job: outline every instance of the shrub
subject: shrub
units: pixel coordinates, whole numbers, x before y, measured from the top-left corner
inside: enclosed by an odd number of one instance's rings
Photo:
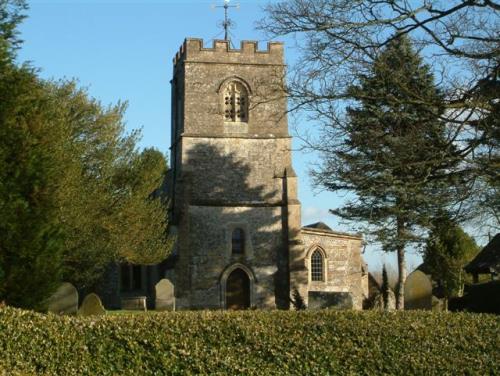
[[[5,308],[0,311],[0,370],[10,374],[86,375],[239,374],[280,375],[287,374],[307,375],[314,374],[423,374],[427,375],[470,374],[495,374],[500,368],[498,355],[499,341],[499,316],[465,313],[320,311],[170,312],[147,315],[113,315],[91,318],[61,317]]]
[[[307,307],[303,298],[297,288],[293,289],[292,294],[291,302],[294,309],[298,311],[299,310],[303,310],[307,309]]]

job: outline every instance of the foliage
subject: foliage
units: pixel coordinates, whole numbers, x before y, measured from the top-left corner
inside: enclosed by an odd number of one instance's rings
[[[488,99],[491,104],[491,109],[487,117],[482,121],[477,121],[477,127],[481,129],[484,134],[480,141],[480,145],[478,148],[475,167],[478,171],[474,174],[478,176],[474,186],[475,190],[469,210],[476,210],[479,214],[478,221],[484,228],[486,223],[492,228],[494,233],[500,231],[500,99],[500,83],[497,82],[495,89],[491,89],[492,93],[488,95]]]
[[[10,7],[20,2],[4,2],[0,3],[0,49],[3,58],[0,62],[0,162],[0,300],[19,307],[32,307],[41,308],[41,302],[55,290],[61,279],[63,242],[61,225],[58,220],[58,204],[56,196],[59,181],[64,175],[65,164],[57,158],[58,153],[54,140],[61,140],[62,130],[52,126],[53,108],[33,70],[29,66],[17,67],[13,64],[14,57],[12,48],[16,43],[14,27],[21,17],[18,13],[19,9]]]
[[[387,310],[389,309],[389,285],[388,276],[385,264],[383,264],[382,275],[382,283],[381,287],[383,300],[384,309]]]
[[[350,88],[357,78],[368,74],[381,49],[385,49],[402,35],[412,39],[423,56],[431,63],[441,90],[444,110],[436,115],[450,127],[457,151],[455,155],[463,161],[446,172],[460,178],[455,183],[466,183],[467,189],[453,197],[463,204],[454,206],[456,216],[465,218],[483,216],[482,227],[487,231],[485,224],[499,224],[498,206],[491,204],[491,193],[498,200],[498,130],[496,142],[491,141],[497,128],[500,91],[498,50],[500,42],[498,31],[500,16],[500,5],[490,0],[465,1],[457,0],[420,0],[410,1],[288,0],[270,2],[266,9],[268,13],[259,26],[273,36],[294,35],[300,54],[300,58],[290,77],[287,90],[292,102],[292,109],[303,110],[302,114],[314,122],[329,128],[332,138],[341,139],[346,127],[346,108],[352,99]],[[397,75],[390,80],[395,91],[405,91],[407,81],[404,76]],[[412,101],[433,108],[435,104],[433,98],[416,95]],[[322,140],[315,141],[306,136],[307,145],[316,150],[326,150]],[[493,172],[496,179],[489,178]]]
[[[9,60],[22,41],[18,38],[19,31],[18,33],[17,27],[25,17],[25,12],[28,6],[25,0],[0,0],[0,58],[2,61],[5,59]]]
[[[433,227],[424,249],[423,259],[427,270],[431,273],[432,277],[438,284],[446,298],[462,295],[465,281],[465,273],[463,269],[465,265],[473,259],[479,251],[479,249],[475,242],[463,229],[448,218],[439,217],[435,220]]]
[[[422,229],[428,225],[436,210],[453,205],[450,198],[456,196],[446,171],[461,162],[456,156],[453,141],[449,139],[444,124],[438,119],[442,111],[442,96],[436,88],[429,67],[423,64],[418,54],[413,51],[410,41],[403,36],[392,41],[378,56],[371,67],[370,73],[359,77],[360,85],[350,86],[349,93],[356,101],[347,110],[347,119],[344,136],[340,139],[327,131],[323,138],[324,150],[321,154],[323,163],[313,174],[316,184],[330,191],[348,191],[355,194],[354,198],[332,212],[347,220],[367,224],[363,231],[380,242],[386,251],[396,251],[398,256],[399,286],[404,286],[405,271],[404,250],[407,245],[422,240]],[[397,307],[402,309],[404,292],[402,287],[397,289]]]
[[[66,138],[60,146],[69,162],[64,179],[61,183],[58,198],[60,202],[60,220],[64,224],[65,242],[65,279],[79,288],[88,288],[98,280],[109,261],[123,261],[146,264],[159,262],[167,256],[171,247],[166,235],[167,227],[166,204],[160,190],[163,183],[167,167],[165,157],[155,149],[146,149],[141,152],[136,149],[139,133],[125,134],[122,116],[127,106],[122,103],[106,108],[84,91],[77,88],[74,82],[47,83],[50,97],[57,103],[59,121],[66,131]]]
[[[303,298],[297,288],[294,288],[292,292],[292,297],[291,302],[295,310],[299,311],[301,310],[305,310],[307,307]]]
[[[372,275],[377,282],[379,286],[382,286],[383,282],[383,268],[385,265],[385,269],[387,273],[388,280],[388,284],[389,288],[393,291],[397,291],[397,278],[398,280],[396,266],[393,264],[385,264],[385,262],[382,266],[382,269],[371,272]]]
[[[161,153],[153,149],[137,150],[139,132],[125,133],[123,117],[126,105],[121,102],[114,106],[105,107],[72,81],[48,82],[39,78],[36,71],[27,64],[19,67],[15,62],[15,52],[19,45],[16,28],[26,7],[24,1],[0,0],[0,276],[0,299],[13,306],[43,309],[43,303],[63,280],[70,281],[79,288],[87,288],[97,281],[108,263],[124,261],[147,264],[159,262],[167,256],[172,246],[167,236],[167,216],[163,190],[166,161]]]
[[[407,373],[436,375],[472,373],[477,374],[494,374],[500,367],[498,355],[498,316],[420,312],[400,312],[396,313],[319,311],[177,312],[148,315],[122,315],[86,318],[48,316],[7,308],[0,311],[0,370],[8,370],[9,374],[53,374],[76,375],[139,374],[143,375],[164,374],[244,374],[248,375],[319,374],[387,374],[398,375]],[[418,351],[408,351],[415,348],[418,343]]]

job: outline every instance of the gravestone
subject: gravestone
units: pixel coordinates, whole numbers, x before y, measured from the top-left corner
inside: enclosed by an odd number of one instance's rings
[[[84,316],[98,315],[102,315],[106,313],[99,296],[94,293],[90,293],[85,297],[81,306],[79,310],[78,309],[78,314]]]
[[[308,294],[308,309],[323,309],[328,308],[342,310],[348,309],[352,309],[353,305],[352,294],[348,292],[332,292],[310,291]]]
[[[155,289],[156,297],[155,306],[156,310],[167,310],[171,311],[175,310],[175,303],[174,286],[169,279],[162,279],[156,284]]]
[[[78,292],[76,288],[70,283],[63,283],[56,291],[48,300],[48,312],[59,314],[64,314],[75,315],[78,310]]]
[[[137,296],[133,297],[126,297],[121,299],[121,309],[124,310],[137,310],[146,311],[147,309],[147,303],[146,305],[147,297],[145,296]]]
[[[383,293],[381,292],[375,296],[374,300],[373,309],[382,311],[385,310],[384,303]],[[388,291],[388,302],[387,311],[391,311],[396,309],[396,300],[394,292],[390,289]]]
[[[418,309],[427,310],[432,310],[432,283],[429,277],[420,270],[414,270],[407,278],[405,283],[404,300],[405,310],[414,310]]]

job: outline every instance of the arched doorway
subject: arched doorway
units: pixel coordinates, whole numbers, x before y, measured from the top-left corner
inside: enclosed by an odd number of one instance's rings
[[[226,286],[226,305],[227,309],[238,310],[250,308],[250,280],[248,275],[243,269],[237,268],[231,272],[227,279]]]

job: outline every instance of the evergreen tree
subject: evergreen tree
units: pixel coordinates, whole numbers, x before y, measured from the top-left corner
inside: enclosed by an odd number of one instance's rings
[[[60,147],[66,159],[65,177],[60,181],[60,188],[57,193],[60,204],[59,216],[65,235],[64,278],[79,288],[90,288],[99,280],[108,263],[124,261],[141,264],[156,264],[166,258],[172,248],[167,236],[167,211],[163,196],[153,193],[161,189],[167,168],[165,157],[155,149],[137,150],[138,132],[126,134],[124,128],[123,115],[127,105],[120,103],[110,107],[104,107],[84,91],[77,88],[74,82],[47,83],[48,94],[59,111],[52,124],[66,131],[65,138]]]
[[[296,311],[305,310],[307,309],[307,307],[303,298],[297,288],[294,288],[292,292],[292,297],[291,302],[293,306]]]
[[[22,18],[22,12],[25,8],[24,3],[19,1],[1,1],[0,7],[0,197],[0,301],[5,300],[7,304],[28,308],[43,308],[43,300],[51,294],[60,282],[62,271],[62,238],[61,227],[57,219],[58,206],[56,200],[57,182],[62,177],[64,165],[59,167],[53,140],[60,137],[58,130],[50,127],[52,114],[42,86],[39,82],[33,70],[28,66],[18,67],[14,64],[15,52],[18,42],[15,30],[16,25]]]
[[[367,224],[365,232],[380,242],[386,251],[396,251],[398,260],[398,289],[396,297],[397,309],[403,309],[404,299],[404,283],[406,278],[405,249],[409,244],[422,240],[418,230],[427,227],[436,210],[450,204],[450,176],[447,171],[459,162],[454,153],[453,143],[448,140],[445,125],[438,120],[443,111],[441,95],[435,86],[429,67],[423,64],[418,54],[414,52],[408,38],[402,36],[395,39],[376,57],[368,73],[358,75],[359,85],[350,86],[349,94],[357,104],[348,108],[345,135],[341,147],[324,150],[322,167],[314,173],[316,183],[331,191],[349,191],[355,193],[355,198],[332,212],[348,220]]]
[[[433,279],[437,282],[443,293],[446,300],[453,297],[462,295],[466,276],[463,269],[465,265],[473,259],[479,251],[479,249],[474,240],[459,226],[445,216],[441,216],[434,220],[432,230],[424,248],[424,253],[423,257],[426,268],[430,271]]]
[[[382,286],[381,286],[383,301],[384,310],[388,310],[389,308],[389,284],[387,270],[385,264],[383,264],[382,275]]]
[[[127,105],[120,103],[114,106],[105,107],[71,82],[46,82],[37,77],[36,71],[27,65],[19,67],[15,63],[15,52],[21,42],[17,39],[16,26],[23,18],[22,13],[27,7],[21,0],[0,0],[0,264],[0,300],[17,307],[43,309],[44,302],[63,280],[73,282],[78,288],[89,288],[98,280],[108,263],[124,261],[147,264],[161,262],[169,253],[172,247],[167,235],[167,213],[162,190],[166,169],[166,158],[156,150],[148,149],[141,152],[137,148],[139,132],[125,133],[123,115]]]
[[[498,26],[500,5],[498,1],[424,0],[402,1],[387,0],[367,1],[312,0],[271,1],[265,8],[267,15],[259,23],[259,27],[273,36],[291,35],[296,37],[299,55],[297,65],[291,68],[287,88],[292,110],[299,110],[316,124],[326,128],[332,137],[342,138],[345,120],[345,109],[351,99],[348,89],[354,79],[353,75],[371,65],[380,48],[384,48],[398,36],[405,35],[413,40],[431,64],[444,95],[444,105],[447,109],[441,117],[453,130],[457,152],[463,161],[448,172],[459,176],[460,194],[454,197],[461,204],[455,206],[453,216],[462,219],[474,219],[481,223],[479,230],[485,235],[500,228],[499,161],[499,130],[500,76],[499,53],[500,37]],[[325,149],[323,139],[316,140],[304,131],[305,146],[320,151]],[[423,105],[427,98],[415,96],[415,101]],[[402,80],[401,90],[405,90],[406,80]],[[391,79],[393,84],[398,85],[397,79]],[[428,107],[435,107],[431,101]]]

